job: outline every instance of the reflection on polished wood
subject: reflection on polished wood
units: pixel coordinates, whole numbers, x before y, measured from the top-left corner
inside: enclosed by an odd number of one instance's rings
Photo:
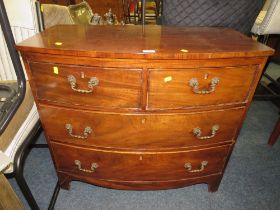
[[[207,183],[209,191],[217,191],[228,161],[268,56],[273,54],[273,50],[248,38],[241,34],[230,29],[220,28],[195,28],[148,26],[143,31],[141,26],[73,26],[55,26],[19,44],[17,48],[22,54],[46,136],[53,158],[61,187],[68,189],[71,180],[78,180],[110,188],[136,190],[150,190],[176,188],[199,183]],[[91,88],[92,78],[96,78],[97,84]],[[214,77],[215,89],[212,85]],[[75,91],[78,89],[90,91]]]
[[[117,58],[128,58],[167,59],[199,59],[224,58],[262,56],[271,55],[272,51],[264,45],[260,44],[241,34],[231,29],[221,28],[212,28],[202,27],[196,28],[149,26],[145,26],[145,30],[142,35],[142,26],[118,26],[114,27],[108,26],[94,26],[72,25],[65,25],[51,28],[40,34],[19,44],[18,49],[22,51],[34,52],[48,54],[75,55],[90,57]],[[55,45],[56,42],[62,42],[62,45]],[[144,54],[143,50],[151,50]],[[182,52],[182,49],[185,49],[189,52]]]

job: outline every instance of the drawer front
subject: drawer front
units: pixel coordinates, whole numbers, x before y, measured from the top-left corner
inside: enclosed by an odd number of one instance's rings
[[[128,108],[138,108],[140,103],[141,87],[142,82],[140,69],[103,68],[55,64],[39,63],[30,62],[30,67],[32,74],[33,80],[36,86],[36,95],[39,100],[46,101],[57,104],[69,105],[81,107],[105,107]]]
[[[58,171],[73,173],[80,175],[89,176],[99,179],[119,180],[128,181],[146,181],[177,180],[187,178],[207,175],[222,172],[223,167],[227,157],[231,145],[194,151],[167,153],[130,153],[112,152],[101,150],[88,149],[81,147],[75,147],[57,143],[51,143],[53,153]]]
[[[69,109],[65,109],[44,105],[40,105],[40,116],[47,134],[49,136],[57,141],[79,145],[91,146],[108,148],[137,149],[149,150],[150,149],[159,149],[174,148],[215,144],[220,142],[233,140],[243,114],[244,109],[234,109],[206,112],[183,114],[145,114],[147,115],[108,113],[102,113],[87,111],[80,111]]]
[[[256,71],[256,66],[247,66],[243,67],[235,67],[208,69],[169,70],[149,70],[149,81],[148,108],[150,109],[165,108],[174,108],[191,107],[213,105],[236,103],[246,102]]]

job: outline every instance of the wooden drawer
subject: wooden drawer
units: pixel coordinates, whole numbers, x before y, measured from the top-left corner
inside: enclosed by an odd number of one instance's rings
[[[175,108],[190,107],[227,104],[246,102],[249,94],[250,89],[253,83],[256,70],[256,66],[246,66],[242,67],[214,68],[189,69],[181,70],[176,69],[168,70],[162,70],[150,69],[149,74],[149,82],[148,105],[148,109],[169,108]],[[194,93],[195,87],[191,87],[198,81],[198,85]],[[211,88],[211,83],[215,84],[218,78],[218,83]],[[206,94],[208,90],[210,93]]]
[[[30,62],[30,67],[33,81],[36,86],[36,97],[42,101],[47,101],[51,103],[91,108],[98,107],[136,108],[138,108],[140,103],[141,88],[142,78],[140,69],[103,68],[68,65]],[[73,88],[85,90],[91,90],[88,86],[92,77],[97,79],[92,79],[93,85],[92,92],[88,93],[82,93],[73,90],[68,79],[71,74],[72,81],[76,79],[76,86]],[[98,79],[98,84],[95,83]]]
[[[131,181],[148,181],[177,180],[186,178],[202,176],[222,172],[223,167],[227,157],[231,145],[193,151],[157,153],[135,153],[111,152],[103,150],[88,149],[83,147],[71,146],[52,142],[51,145],[54,157],[58,171],[61,171],[80,175],[89,176],[100,179]]]
[[[183,114],[129,114],[107,113],[66,109],[43,105],[39,105],[40,116],[47,134],[49,136],[57,141],[79,145],[91,146],[109,148],[136,149],[141,149],[145,150],[154,149],[163,149],[216,144],[225,141],[232,141],[235,135],[242,117],[244,110],[243,108],[214,111],[202,112]],[[219,128],[212,138],[207,139],[200,139],[193,133],[195,128],[201,128],[201,138],[205,136],[211,136],[214,125],[219,125]],[[70,136],[69,131],[69,125],[66,130],[66,124],[70,124],[72,128],[72,135],[77,135],[85,137],[84,132],[86,127],[90,127],[92,132],[87,135],[85,139]]]

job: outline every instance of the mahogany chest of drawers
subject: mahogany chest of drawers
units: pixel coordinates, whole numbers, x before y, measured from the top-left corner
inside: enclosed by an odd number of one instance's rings
[[[53,27],[21,43],[17,47],[23,58],[33,93],[58,176],[61,187],[68,188],[71,180],[78,180],[109,188],[139,190],[151,190],[181,187],[198,183],[207,183],[210,191],[216,191],[222,178],[224,171],[268,56],[274,53],[271,49],[250,39],[241,34],[230,29],[216,28],[193,28],[146,26],[144,30],[141,26],[95,26],[64,25]]]

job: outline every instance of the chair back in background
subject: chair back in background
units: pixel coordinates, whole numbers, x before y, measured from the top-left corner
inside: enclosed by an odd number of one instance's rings
[[[258,35],[278,34],[280,34],[280,0],[267,0],[267,2],[259,15],[253,27],[252,28],[251,32]]]

